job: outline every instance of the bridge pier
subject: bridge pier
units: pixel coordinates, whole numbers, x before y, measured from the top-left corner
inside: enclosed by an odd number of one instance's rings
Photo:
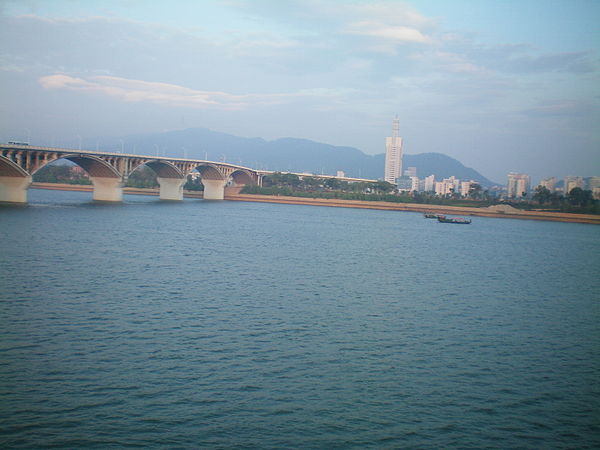
[[[160,200],[179,201],[183,200],[183,187],[186,182],[187,178],[167,178],[157,177],[157,180],[160,186]]]
[[[208,180],[202,179],[202,183],[204,186],[204,191],[203,198],[206,200],[224,200],[224,192],[225,188],[226,180]]]
[[[0,202],[19,203],[27,203],[27,192],[32,180],[31,176],[18,177],[4,176],[0,176]]]
[[[90,177],[94,187],[93,196],[93,200],[107,202],[121,202],[123,198],[123,181],[119,178],[97,177]]]

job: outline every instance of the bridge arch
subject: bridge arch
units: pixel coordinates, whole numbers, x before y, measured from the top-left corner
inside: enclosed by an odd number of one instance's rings
[[[207,200],[224,200],[224,191],[226,182],[228,177],[217,167],[208,163],[203,163],[194,167],[190,173],[194,170],[200,174],[201,181],[204,186],[204,191],[203,198]]]
[[[71,161],[83,169],[89,176],[94,187],[93,194],[93,199],[98,201],[113,202],[118,202],[122,201],[122,196],[123,178],[120,172],[107,161],[92,155],[75,154],[67,154],[53,155],[54,157],[40,163],[33,171],[32,175],[52,162],[64,159]]]
[[[0,155],[0,177],[26,177],[31,176],[24,169],[17,164],[6,157]]]
[[[247,170],[243,169],[235,169],[229,174],[226,190],[227,195],[235,195],[239,194],[243,187],[247,185],[252,185],[257,183],[256,177],[252,175],[252,173]]]
[[[226,177],[224,173],[217,167],[211,164],[200,164],[193,169],[199,173],[202,180],[213,181],[226,181]]]
[[[63,159],[69,160],[85,170],[92,180],[92,182],[94,177],[105,178],[110,178],[121,179],[120,173],[112,166],[107,162],[97,157],[90,155],[66,154],[68,155],[62,155],[58,158],[50,159],[40,164],[33,170],[31,175],[33,175],[43,168],[56,161]]]
[[[0,154],[0,202],[21,203],[25,203],[27,200],[27,191],[32,181],[30,174],[18,164],[10,159]]]
[[[148,161],[142,162],[133,167],[128,175],[129,175],[144,166],[149,167],[158,177],[163,178],[175,178],[180,179],[185,178],[185,174],[178,168],[173,164],[167,161],[155,160],[150,160]]]
[[[0,201],[26,203],[26,192],[32,180],[32,175],[57,160],[63,159],[73,162],[89,176],[94,186],[94,200],[121,201],[123,182],[142,165],[147,166],[157,174],[157,178],[161,186],[161,199],[166,191],[176,192],[176,195],[165,197],[169,199],[183,199],[183,185],[192,171],[196,172],[205,188],[205,199],[223,199],[226,185],[233,189],[252,183],[260,184],[262,174],[249,168],[222,162],[203,161],[173,158],[155,158],[154,156],[117,154],[97,151],[79,150],[11,143],[13,144],[0,144]],[[163,189],[166,182],[168,189]]]
[[[160,187],[159,195],[161,200],[171,200],[178,201],[183,199],[183,187],[187,179],[184,173],[177,167],[169,161],[159,160],[142,160],[134,162],[137,163],[127,175],[130,176],[142,167],[149,167],[156,175],[156,179]]]
[[[234,186],[243,186],[249,184],[256,184],[256,180],[249,171],[242,169],[238,169],[230,174],[229,178]]]

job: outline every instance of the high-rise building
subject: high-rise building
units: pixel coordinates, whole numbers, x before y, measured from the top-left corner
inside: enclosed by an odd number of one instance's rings
[[[587,189],[592,190],[596,188],[600,188],[600,177],[596,176],[592,176],[587,179]]]
[[[481,187],[478,181],[470,180],[468,181],[461,181],[460,186],[460,192],[461,196],[466,197],[470,197],[472,193],[472,191],[477,192],[477,190],[481,191]]]
[[[432,174],[424,179],[424,191],[429,192],[434,191],[435,189],[435,176]]]
[[[572,189],[577,188],[583,189],[584,187],[584,181],[583,177],[579,176],[566,176],[564,180],[564,186],[563,191],[565,196],[570,193]]]
[[[442,196],[451,195],[454,193],[458,193],[460,185],[460,180],[455,178],[454,176],[450,176],[452,177],[446,178],[439,182],[435,182],[435,191],[436,195]]]
[[[385,163],[384,180],[395,185],[397,183],[397,179],[402,176],[402,139],[399,135],[399,120],[397,116],[393,121],[392,136],[386,138],[386,152]]]
[[[410,178],[412,182],[411,191],[414,192],[418,192],[423,190],[421,189],[420,188],[421,184],[421,180],[417,177],[415,176],[411,176]]]
[[[508,174],[507,193],[507,197],[520,197],[525,196],[529,193],[530,189],[530,179],[529,175],[521,173],[512,173],[512,172]]]
[[[547,188],[550,192],[554,192],[556,183],[557,181],[556,177],[549,177],[540,181],[539,186],[541,186]]]
[[[417,171],[416,167],[409,167],[404,171],[404,175],[407,176],[412,177],[416,177],[417,175]]]

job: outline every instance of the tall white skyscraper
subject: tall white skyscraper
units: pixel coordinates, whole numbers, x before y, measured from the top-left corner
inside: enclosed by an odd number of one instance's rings
[[[385,168],[384,177],[385,181],[395,184],[397,183],[397,179],[402,175],[402,139],[399,135],[399,120],[397,116],[393,121],[392,137],[386,137],[386,149]]]

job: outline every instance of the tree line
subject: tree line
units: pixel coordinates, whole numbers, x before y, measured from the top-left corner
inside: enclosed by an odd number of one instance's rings
[[[263,186],[246,185],[240,193],[268,195],[278,195],[311,198],[323,198],[355,200],[446,205],[452,206],[485,207],[497,204],[508,204],[516,208],[525,210],[542,209],[563,212],[600,214],[600,202],[594,199],[591,191],[575,188],[565,196],[551,192],[545,187],[538,187],[530,200],[504,201],[490,196],[488,191],[482,191],[481,185],[473,185],[469,193],[469,198],[463,198],[457,193],[453,193],[446,196],[439,196],[432,192],[406,192],[394,193],[395,186],[385,181],[369,182],[351,182],[334,178],[323,178],[311,176],[300,176],[289,173],[274,173],[263,177]]]
[[[566,212],[580,212],[585,213],[600,214],[600,201],[593,198],[593,194],[591,190],[585,190],[578,187],[573,188],[567,195],[562,195],[556,192],[553,192],[544,186],[537,186],[531,198],[532,201],[543,207],[555,209]]]

